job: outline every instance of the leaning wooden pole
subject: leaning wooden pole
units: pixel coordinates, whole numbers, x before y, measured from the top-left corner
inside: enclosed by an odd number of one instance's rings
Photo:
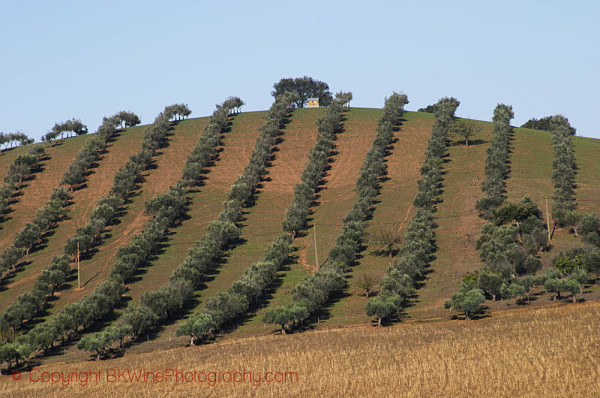
[[[316,228],[316,224],[317,223],[313,224],[313,231],[315,250],[315,255],[316,269],[319,270],[318,254],[317,245]]]
[[[80,270],[80,257],[79,244],[79,240],[77,243],[77,255],[76,259],[77,263],[78,281],[78,289],[81,289],[81,285]]]
[[[548,208],[548,201],[546,196],[545,200],[546,206],[547,222],[548,240],[549,242],[551,239],[550,222],[550,220]]]

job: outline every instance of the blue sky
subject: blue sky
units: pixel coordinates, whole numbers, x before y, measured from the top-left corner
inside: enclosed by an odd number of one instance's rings
[[[179,1],[175,3],[152,1],[3,1],[0,7],[0,130],[6,132],[22,131],[37,139],[55,124],[76,116],[94,132],[103,117],[125,109],[136,113],[148,124],[166,105],[183,102],[189,104],[194,116],[209,116],[217,103],[234,94],[246,102],[245,110],[265,110],[270,106],[272,85],[283,77],[311,76],[328,83],[332,91],[353,91],[353,106],[382,107],[384,98],[394,91],[407,93],[410,103],[406,109],[415,110],[446,96],[456,96],[462,103],[456,114],[488,121],[497,102],[513,105],[516,126],[531,118],[561,113],[568,117],[579,135],[600,138],[600,125],[594,121],[600,107],[600,2],[596,1],[405,1]]]

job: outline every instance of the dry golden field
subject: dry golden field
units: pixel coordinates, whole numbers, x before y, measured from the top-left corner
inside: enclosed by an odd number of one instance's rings
[[[291,335],[277,335],[221,341],[216,344],[131,355],[112,360],[79,362],[44,365],[30,372],[23,372],[18,382],[7,376],[0,378],[0,395],[8,397],[155,397],[159,396],[240,397],[252,396],[263,397],[340,397],[344,396],[417,397],[600,397],[600,302],[589,302],[535,310],[525,309],[496,313],[490,318],[474,321],[411,322],[386,328],[378,328],[361,326],[317,331]],[[154,378],[148,374],[146,381],[123,381],[141,370],[154,373]],[[69,385],[40,381],[53,378],[69,381],[68,374],[79,372],[80,379],[71,379]],[[92,374],[85,386],[82,374]]]

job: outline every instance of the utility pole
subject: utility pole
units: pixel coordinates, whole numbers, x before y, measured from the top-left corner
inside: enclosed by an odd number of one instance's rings
[[[81,289],[81,283],[80,285],[81,280],[80,275],[80,257],[79,244],[79,240],[77,243],[77,255],[76,260],[77,264],[78,280],[78,289]]]
[[[317,271],[319,270],[318,253],[317,246],[316,227],[316,223],[314,223],[313,226],[314,243],[315,247],[315,255],[316,267]]]
[[[547,196],[545,199],[546,206],[547,220],[548,239],[549,242],[551,240],[550,223],[549,213],[548,209],[548,205]]]

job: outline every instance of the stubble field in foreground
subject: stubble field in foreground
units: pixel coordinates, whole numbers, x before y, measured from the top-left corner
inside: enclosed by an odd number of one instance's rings
[[[571,396],[594,397],[600,392],[600,361],[598,355],[600,347],[600,302],[590,302],[536,310],[526,309],[497,313],[491,318],[475,321],[413,322],[386,328],[360,327],[324,330],[291,335],[276,335],[223,341],[216,344],[133,355],[114,360],[64,363],[41,366],[31,374],[31,378],[39,380],[45,372],[62,372],[65,378],[69,372],[100,372],[99,383],[92,377],[85,387],[72,380],[68,386],[31,381],[30,372],[24,372],[19,382],[5,376],[0,379],[2,396],[119,396],[208,396],[212,397],[237,396],[277,397],[282,396],[412,396],[563,397]],[[117,370],[129,376],[141,369],[155,373],[154,379],[149,375],[146,382],[142,380],[132,382],[114,381]],[[184,374],[161,381],[159,373],[175,368],[181,372],[197,372],[194,376]],[[265,372],[275,372],[269,378],[288,379],[288,382],[265,382]],[[247,372],[245,381],[234,383],[226,380],[244,378],[242,372]],[[183,377],[194,378],[192,382],[182,382]],[[261,371],[261,384],[252,382],[258,378]]]

